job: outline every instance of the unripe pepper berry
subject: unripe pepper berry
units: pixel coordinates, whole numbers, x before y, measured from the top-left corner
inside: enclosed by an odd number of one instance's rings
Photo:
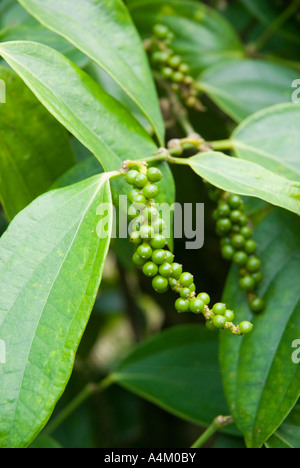
[[[193,284],[194,280],[194,276],[189,273],[182,273],[179,280],[181,285],[184,287],[189,287]]]
[[[159,293],[164,293],[168,290],[169,286],[169,283],[167,279],[161,276],[157,276],[153,278],[152,285],[154,290]]]
[[[213,311],[214,314],[219,315],[224,315],[227,309],[225,304],[223,303],[216,303],[213,307],[212,311]]]
[[[220,315],[216,315],[213,319],[213,324],[217,329],[221,329],[225,326],[226,322],[226,318],[224,316]]]
[[[149,168],[147,172],[147,177],[150,182],[159,182],[162,178],[162,173],[159,169],[155,168]]]
[[[148,184],[150,185],[146,185],[143,190],[143,195],[144,195],[146,199],[155,199],[159,192],[159,190],[157,186],[153,184]]]
[[[244,334],[248,334],[252,332],[253,328],[253,324],[247,321],[243,321],[245,322],[240,323],[239,328],[241,333]]]
[[[126,182],[131,185],[135,185],[135,182],[136,178],[139,174],[140,173],[136,170],[131,170],[126,173],[125,178]]]
[[[199,314],[204,312],[205,306],[204,302],[201,299],[195,298],[190,301],[190,309],[192,313]]]
[[[190,301],[187,299],[179,298],[175,303],[175,307],[178,312],[183,313],[189,312],[190,308]]]
[[[156,235],[152,240],[151,238],[150,244],[152,248],[157,249],[162,249],[166,246],[167,242],[166,238],[163,235],[159,234],[160,235]]]
[[[148,259],[151,258],[153,251],[150,245],[146,244],[143,244],[139,246],[137,250],[137,254],[142,258],[144,259]]]
[[[148,182],[148,179],[146,175],[144,174],[138,174],[136,178],[134,183],[136,187],[140,188],[144,188]]]
[[[150,277],[155,277],[158,273],[158,267],[155,263],[151,262],[147,262],[144,266],[143,268],[143,272],[145,276]]]

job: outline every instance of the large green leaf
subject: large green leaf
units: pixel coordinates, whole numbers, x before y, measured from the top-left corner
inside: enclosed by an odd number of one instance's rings
[[[300,448],[300,406],[298,403],[280,427],[269,440],[265,444],[267,448]]]
[[[295,78],[295,71],[287,67],[264,61],[254,60],[233,60],[222,63],[208,69],[204,73],[199,79],[200,87],[215,101],[217,105],[236,121],[240,122],[250,115],[260,110],[280,103],[291,102],[291,85]]]
[[[50,192],[40,197],[16,217],[0,240],[0,335],[6,346],[6,363],[0,365],[1,384],[0,389],[0,448],[22,448],[32,441],[48,420],[69,379],[78,345],[88,320],[98,290],[109,245],[112,222],[112,204],[108,176],[103,174],[63,189]],[[98,206],[105,203],[107,212],[107,235],[100,238],[95,231],[100,220],[96,213]]]
[[[75,164],[75,157],[72,150],[67,133],[63,127],[53,118],[14,72],[4,67],[0,67],[0,78],[6,82],[7,103],[0,106],[0,136],[1,140],[0,151],[0,198],[9,219],[13,218],[16,214],[28,205],[34,198],[48,190],[58,177]]]
[[[174,0],[148,0],[144,2],[132,2],[129,6],[131,14],[141,33],[144,37],[151,36],[153,26],[157,23],[162,23],[167,25],[175,34],[176,38],[173,45],[175,51],[181,55],[191,68],[191,72],[196,78],[202,70],[220,61],[235,57],[242,57],[244,54],[241,44],[235,32],[231,26],[217,11],[210,8],[203,4],[188,1]]]
[[[46,46],[30,42],[14,42],[10,43],[0,44],[0,52],[52,114],[85,146],[96,156],[105,170],[109,171],[118,170],[125,159],[144,159],[152,155],[157,151],[157,147],[144,129],[135,119],[129,111],[95,82],[90,76],[79,69],[60,53]],[[171,171],[168,165],[164,163],[159,165],[165,176],[161,184],[162,188],[159,201],[173,204],[175,197],[175,186]],[[128,193],[128,186],[124,181],[114,180],[112,186],[114,201],[117,205],[119,195]]]
[[[90,59],[62,37],[45,28],[36,21],[36,24],[22,25],[4,29],[0,34],[0,42],[21,41],[32,41],[41,43],[49,46],[59,51],[67,57],[79,67],[83,67],[87,65]]]
[[[293,104],[280,104],[257,113],[245,120],[234,132],[232,138],[234,146],[238,157],[252,161],[261,165],[274,172],[295,180],[300,180],[300,135],[299,131],[300,125],[300,106]]]
[[[112,380],[120,385],[181,418],[204,426],[209,425],[216,416],[229,414],[223,393],[218,362],[218,335],[210,332],[203,326],[193,325],[185,325],[169,329],[150,339],[138,347],[116,367],[111,376]],[[237,434],[236,428],[228,427],[226,432]]]
[[[197,174],[215,186],[227,191],[236,193],[243,195],[259,198],[277,206],[282,207],[290,211],[300,214],[300,183],[291,181],[283,177],[277,175],[267,170],[263,167],[257,164],[247,161],[227,156],[221,153],[213,152],[209,153],[201,153],[189,159],[188,163]]]
[[[116,81],[137,104],[141,108],[152,124],[162,144],[164,143],[164,126],[154,85],[150,70],[142,44],[125,5],[121,0],[19,0],[22,5],[34,16],[47,27],[62,35],[87,55],[116,80]]]
[[[248,447],[260,447],[277,429],[296,403],[300,393],[300,367],[292,361],[293,343],[299,337],[300,325],[300,303],[299,280],[300,257],[299,218],[282,210],[275,210],[260,226],[255,236],[259,246],[259,255],[262,261],[264,278],[258,294],[266,299],[266,309],[264,313],[254,317],[250,311],[244,293],[238,288],[238,272],[234,269],[229,277],[223,300],[236,312],[237,321],[248,319],[254,322],[254,332],[236,341],[226,334],[222,335],[220,357],[225,391],[231,411],[238,426],[244,434]]]

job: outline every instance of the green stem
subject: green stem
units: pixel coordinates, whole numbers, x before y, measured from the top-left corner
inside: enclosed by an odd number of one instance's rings
[[[97,394],[102,392],[110,386],[113,382],[112,377],[108,376],[98,384],[90,383],[70,402],[52,422],[48,424],[46,428],[43,432],[43,434],[49,436],[72,414],[88,399],[93,395]]]
[[[230,150],[234,148],[234,145],[232,140],[228,139],[226,140],[222,140],[218,141],[208,142],[207,145],[214,150]]]
[[[287,20],[295,14],[300,5],[300,0],[294,0],[290,6],[280,15],[276,19],[264,32],[258,40],[254,43],[254,51],[256,52],[260,51],[263,47],[270,39],[283,25]]]
[[[234,422],[232,416],[218,416],[207,429],[197,440],[191,447],[192,448],[202,448],[205,443],[217,432],[224,427],[228,426]]]

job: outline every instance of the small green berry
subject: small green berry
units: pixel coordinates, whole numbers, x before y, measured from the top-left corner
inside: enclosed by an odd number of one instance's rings
[[[146,185],[143,190],[143,195],[144,195],[146,199],[155,199],[159,192],[159,190],[157,186],[153,184],[148,184],[150,185]]]
[[[228,245],[224,245],[221,250],[222,257],[226,260],[231,261],[235,252],[235,250],[232,246]]]
[[[147,262],[144,266],[143,268],[143,272],[145,276],[150,277],[155,277],[158,273],[158,267],[155,263],[151,262]]]
[[[255,273],[260,270],[262,265],[261,260],[257,257],[252,257],[248,259],[247,266],[246,266],[248,271],[252,273]]]
[[[253,273],[252,276],[256,284],[259,284],[263,279],[263,275],[261,271],[256,272],[258,273]]]
[[[148,179],[146,175],[144,174],[138,174],[136,178],[134,183],[136,187],[140,188],[144,188],[148,182]]]
[[[157,276],[153,278],[152,285],[154,290],[159,293],[163,293],[167,291],[169,287],[169,283],[167,279],[161,276]]]
[[[247,240],[245,244],[244,249],[247,254],[252,255],[256,253],[257,249],[257,243],[255,241],[251,240]]]
[[[148,239],[148,240],[154,237],[154,231],[152,227],[147,225],[142,225],[140,229],[140,235],[142,239]]]
[[[243,227],[247,226],[248,222],[248,219],[246,215],[242,215],[239,219],[239,225]]]
[[[230,310],[226,310],[225,315],[224,313],[224,317],[225,317],[227,322],[233,322],[235,317],[235,316],[234,312]]]
[[[239,285],[242,290],[247,291],[252,291],[255,287],[255,281],[252,276],[249,276],[249,275],[242,278],[239,281]]]
[[[148,222],[155,221],[159,215],[159,213],[157,209],[155,207],[151,206],[149,207],[148,207],[144,210],[143,215]]]
[[[204,302],[201,299],[195,298],[190,301],[190,309],[192,313],[199,314],[204,312],[205,306]]]
[[[249,301],[249,306],[252,312],[255,313],[261,313],[265,308],[265,303],[263,299],[256,297]]]
[[[170,263],[171,265],[174,261],[174,254],[168,250],[166,252],[166,262]]]
[[[190,68],[186,63],[181,63],[181,65],[179,67],[179,71],[184,74],[187,74],[189,72]]]
[[[157,249],[164,249],[165,245],[166,246],[167,242],[166,238],[163,235],[159,234],[152,239],[151,238],[150,244],[152,248]]]
[[[172,76],[172,78],[173,82],[178,83],[182,83],[184,79],[184,75],[181,72],[177,71],[179,72],[174,72]]]
[[[230,217],[231,221],[234,223],[239,223],[240,217],[242,216],[242,212],[238,210],[235,210],[231,212]]]
[[[163,39],[167,37],[169,32],[169,29],[164,25],[160,24],[156,24],[153,28],[153,32],[155,36],[161,39]]]
[[[139,174],[140,173],[136,170],[131,170],[126,173],[125,178],[126,182],[131,185],[135,185],[135,182],[136,178]]]
[[[213,307],[213,309],[212,310],[215,315],[218,315],[223,316],[225,313],[227,309],[225,304],[221,303],[216,303]]]
[[[248,226],[243,226],[240,231],[240,234],[244,236],[246,240],[247,239],[250,239],[252,237],[253,233],[250,227]]]
[[[188,273],[182,273],[179,280],[181,285],[184,287],[189,287],[193,284],[194,280],[194,278],[192,274]]]
[[[242,205],[242,201],[240,197],[237,195],[231,194],[228,200],[228,203],[232,209],[238,209]]]
[[[239,250],[243,248],[245,244],[245,239],[242,235],[238,234],[237,234],[233,236],[231,241],[232,245],[235,249]]]
[[[241,251],[239,251],[234,254],[233,259],[234,264],[239,265],[237,266],[242,266],[246,265],[246,264],[248,260],[248,256],[245,252]]]
[[[152,260],[155,264],[160,265],[161,265],[166,262],[166,250],[158,249],[159,250],[154,250],[152,256]]]
[[[207,293],[203,292],[201,293],[196,297],[199,299],[203,301],[205,305],[209,305],[211,301],[211,299],[209,295]]]
[[[241,333],[244,334],[248,334],[252,332],[253,328],[253,324],[247,321],[243,321],[245,322],[240,323],[239,328]]]
[[[162,173],[159,169],[155,168],[149,168],[147,172],[147,176],[149,181],[152,182],[159,182],[162,178],[163,177]]]
[[[147,244],[143,244],[139,246],[137,250],[137,254],[142,258],[147,260],[147,259],[151,258],[153,252],[151,246]]]
[[[172,265],[170,263],[166,262],[159,267],[159,274],[164,277],[169,278],[171,277],[172,273]]]
[[[177,68],[182,64],[182,60],[180,56],[176,55],[174,55],[170,57],[169,56],[168,63],[173,69]]]
[[[133,199],[132,203],[137,207],[140,209],[144,208],[147,202],[146,198],[142,194],[138,193]]]
[[[170,67],[164,67],[162,70],[162,74],[165,78],[170,79],[172,78],[173,74],[173,69]]]
[[[157,218],[152,224],[152,226],[155,232],[158,233],[162,233],[166,228],[166,222],[161,218]]]
[[[131,233],[130,238],[130,242],[135,245],[138,245],[142,243],[142,240],[139,232],[137,231],[135,231]]]
[[[172,277],[177,280],[179,279],[182,273],[183,269],[182,265],[181,265],[177,263],[173,263],[172,266]]]
[[[135,252],[132,258],[132,260],[135,265],[141,267],[139,266],[144,266],[145,262],[145,260],[138,255],[137,252]]]
[[[232,224],[229,218],[222,218],[217,221],[217,231],[222,234],[225,234],[231,231],[232,227]]]
[[[226,322],[226,318],[224,316],[220,315],[216,315],[213,319],[213,323],[214,327],[218,329],[221,329],[225,326]]]
[[[130,207],[129,205],[128,212],[128,217],[131,219],[135,219],[139,214],[139,210],[133,205],[131,205]]]
[[[231,210],[229,205],[224,203],[221,203],[217,209],[219,217],[226,218],[231,215]]]
[[[185,313],[190,311],[190,301],[187,299],[179,298],[175,303],[175,307],[177,311],[181,313]]]
[[[175,288],[178,284],[177,280],[174,278],[169,278],[169,284],[171,288]]]
[[[135,189],[131,190],[128,194],[128,199],[130,203],[133,203],[136,196],[140,195],[140,194],[139,190]]]

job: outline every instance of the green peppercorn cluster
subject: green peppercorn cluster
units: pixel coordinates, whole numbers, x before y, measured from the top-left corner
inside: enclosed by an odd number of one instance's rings
[[[245,214],[245,207],[241,198],[237,195],[221,191],[217,189],[210,188],[210,198],[219,204],[213,215],[216,222],[216,231],[221,240],[221,253],[223,258],[232,262],[239,267],[240,278],[239,283],[240,288],[247,293],[250,309],[255,313],[259,313],[263,311],[265,306],[263,299],[256,296],[255,291],[263,278],[261,270],[262,263],[257,254],[257,243],[252,239],[253,233],[249,225],[248,217]]]
[[[185,63],[179,55],[175,54],[171,47],[174,39],[174,34],[164,25],[160,24],[156,24],[153,29],[153,37],[148,41],[146,41],[149,50],[151,62],[154,68],[158,70],[160,73],[171,85],[172,90],[178,93],[188,108],[189,107],[194,108],[197,110],[203,110],[203,106],[197,97],[198,93],[193,79],[188,72],[190,71],[189,66]]]
[[[183,271],[182,265],[175,262],[173,253],[168,249],[165,235],[166,223],[162,218],[155,200],[159,192],[158,184],[162,178],[162,172],[156,168],[148,168],[146,163],[140,162],[126,161],[125,165],[126,169],[125,180],[132,187],[128,195],[129,204],[128,209],[128,215],[132,229],[130,240],[137,248],[133,256],[133,262],[136,266],[141,267],[145,276],[152,279],[153,289],[158,293],[164,293],[171,289],[180,296],[175,303],[176,310],[180,313],[191,312],[195,314],[203,314],[206,320],[206,324],[209,329],[226,329],[237,335],[247,334],[252,331],[253,325],[249,322],[243,322],[237,326],[233,323],[234,313],[226,308],[225,304],[215,304],[212,310],[209,309],[210,299],[209,295],[205,293],[197,294],[193,275]]]

